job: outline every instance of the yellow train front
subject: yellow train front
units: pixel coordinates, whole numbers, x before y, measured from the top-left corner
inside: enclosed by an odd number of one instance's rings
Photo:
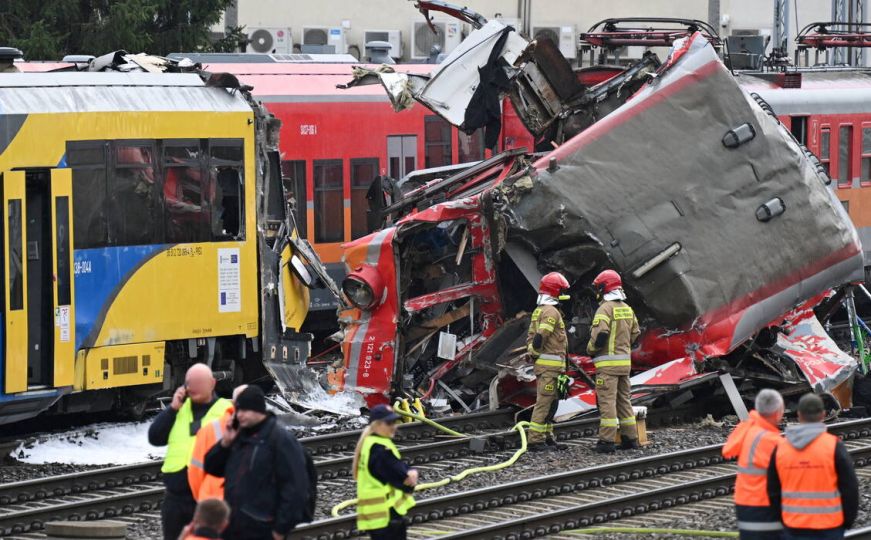
[[[0,174],[2,178],[2,342],[0,423],[19,421],[47,411],[74,412],[121,408],[140,413],[147,398],[182,383],[185,369],[193,362],[205,362],[227,379],[249,379],[265,373],[261,355],[266,348],[274,360],[304,362],[310,347],[305,335],[295,333],[307,312],[311,279],[304,263],[295,258],[296,274],[287,263],[294,253],[295,229],[285,211],[277,150],[278,124],[231,78],[198,73],[74,72],[0,73]]]

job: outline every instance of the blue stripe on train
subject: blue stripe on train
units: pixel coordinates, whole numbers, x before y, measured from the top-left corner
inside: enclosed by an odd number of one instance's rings
[[[166,248],[164,244],[157,245],[112,247],[74,250],[75,299],[76,351],[80,348],[84,339],[93,331],[99,332],[95,325],[101,321],[117,294],[135,270],[155,253]]]

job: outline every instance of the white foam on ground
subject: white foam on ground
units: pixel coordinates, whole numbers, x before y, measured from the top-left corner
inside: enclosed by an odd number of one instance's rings
[[[318,385],[308,389],[305,395],[291,400],[296,404],[303,407],[311,409],[324,411],[343,416],[360,416],[360,408],[366,405],[362,396],[355,392],[342,392],[331,395]]]
[[[10,455],[20,461],[32,464],[59,463],[90,465],[131,464],[156,459],[162,459],[166,447],[155,447],[150,445],[147,438],[147,433],[150,421],[142,422],[115,424],[96,424],[87,428],[81,428],[54,435],[30,448],[20,446]]]

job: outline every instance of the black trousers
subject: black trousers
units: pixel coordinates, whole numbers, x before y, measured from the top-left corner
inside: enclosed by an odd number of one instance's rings
[[[191,522],[196,508],[196,503],[191,494],[181,495],[167,491],[161,506],[161,515],[164,540],[177,540],[183,528]]]
[[[368,531],[372,540],[407,540],[407,527],[405,519],[397,514],[391,509],[390,513],[391,517],[390,521],[387,527],[380,529]]]

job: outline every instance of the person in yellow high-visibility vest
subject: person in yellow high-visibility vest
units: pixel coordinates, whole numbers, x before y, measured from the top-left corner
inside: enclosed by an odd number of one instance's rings
[[[400,453],[392,440],[395,435],[400,416],[389,405],[376,405],[370,412],[370,423],[361,435],[355,451],[353,463],[353,473],[357,483],[357,530],[368,532],[373,540],[405,540],[407,527],[404,517],[415,502],[411,494],[418,479],[418,472],[401,461]]]
[[[622,280],[619,274],[612,270],[604,270],[592,281],[601,302],[592,321],[591,337],[587,347],[588,353],[592,356],[596,372],[596,393],[600,417],[599,439],[594,450],[601,453],[613,453],[616,448],[615,443],[618,427],[621,433],[621,449],[638,449],[638,440],[635,415],[631,403],[631,347],[640,334],[639,325],[633,310],[625,301],[626,296],[622,288]]]
[[[231,404],[229,400],[217,397],[214,392],[216,381],[210,368],[203,363],[191,365],[185,376],[185,384],[176,390],[170,405],[156,417],[149,429],[148,436],[150,444],[157,446],[168,446],[161,471],[166,493],[161,508],[164,540],[176,540],[183,529],[193,517],[196,506],[188,481],[187,468],[191,460],[196,436],[200,427],[220,418]]]

